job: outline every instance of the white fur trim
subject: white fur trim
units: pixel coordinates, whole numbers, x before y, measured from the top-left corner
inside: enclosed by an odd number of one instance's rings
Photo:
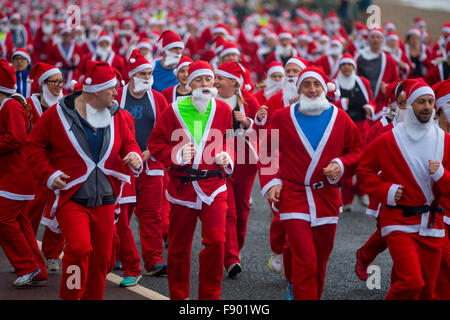
[[[220,56],[221,58],[228,54],[233,53],[238,54],[239,56],[241,55],[240,51],[236,48],[230,48],[226,49],[220,52]]]
[[[110,80],[100,84],[94,85],[88,85],[84,84],[83,87],[83,91],[90,93],[94,93],[97,92],[113,87],[117,84],[117,80],[118,79],[114,78]],[[85,80],[85,83],[87,83],[87,81],[91,78],[89,78]]]
[[[38,84],[41,85],[43,81],[44,81],[51,76],[55,74],[61,74],[60,70],[56,68],[51,68],[53,69],[48,70],[41,75],[38,79]]]
[[[216,74],[223,76],[227,78],[235,79],[238,83],[241,88],[243,83],[243,78],[241,77],[239,78],[232,74],[220,69],[217,69],[216,72]]]
[[[418,98],[423,95],[427,95],[428,94],[433,96],[433,97],[435,96],[433,90],[428,86],[424,86],[422,87],[421,87],[416,90],[414,90],[412,94],[408,97],[406,102],[408,105],[412,105],[413,102]]]
[[[214,73],[212,70],[208,69],[199,69],[189,74],[187,82],[188,85],[194,78],[201,76],[206,75],[212,76],[214,79]]]
[[[184,49],[185,47],[183,42],[173,42],[166,45],[166,46],[161,49],[164,51],[166,51],[172,48],[180,48]]]
[[[397,204],[395,200],[395,194],[397,191],[400,186],[401,188],[401,185],[396,184],[392,184],[388,191],[387,202],[388,205],[392,206],[396,206]]]
[[[143,64],[138,66],[134,69],[130,71],[129,70],[128,76],[131,77],[138,72],[143,70],[149,68],[153,70],[152,66],[153,65],[149,63],[147,64]],[[131,58],[130,61],[131,63]]]

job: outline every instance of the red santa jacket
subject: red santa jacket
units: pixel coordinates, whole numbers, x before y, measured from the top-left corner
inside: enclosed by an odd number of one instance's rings
[[[48,53],[48,58],[49,64],[53,65],[59,68],[62,68],[65,72],[66,89],[68,89],[72,80],[74,79],[74,72],[81,60],[82,54],[81,48],[73,40],[67,54],[65,52],[60,42],[52,46]]]
[[[450,187],[450,173],[448,169],[450,165],[450,136],[446,134],[435,125],[430,129],[436,131],[437,140],[428,146],[431,152],[426,154],[431,159],[441,161],[441,168],[433,175],[428,174],[428,163],[423,163],[420,157],[411,153],[403,127],[399,125],[385,133],[373,141],[364,152],[359,162],[356,172],[362,190],[381,203],[380,212],[381,235],[385,236],[394,231],[398,231],[410,233],[418,233],[423,236],[444,237],[443,220],[442,215],[436,214],[433,227],[430,223],[430,211],[411,217],[404,217],[402,210],[385,206],[387,205],[394,206],[398,205],[413,206],[431,205],[434,199],[447,194]],[[396,203],[395,194],[399,185],[404,186],[402,198]],[[386,154],[389,154],[389,161],[386,161]],[[381,170],[382,174],[378,175]]]
[[[148,98],[151,104],[155,118],[155,122],[153,128],[155,128],[156,124],[159,119],[161,114],[168,106],[166,101],[163,95],[155,90],[151,89],[150,91],[147,91],[146,97]],[[164,165],[160,162],[156,161],[156,160],[152,155],[147,163],[146,161],[144,170],[145,174],[152,176],[164,176]],[[125,109],[126,99],[126,93],[128,89],[129,84],[116,90],[118,94],[115,98],[118,103],[121,109]],[[128,111],[127,114],[131,115]],[[133,121],[134,124],[134,118]]]
[[[286,107],[290,106],[290,104],[287,100],[283,95],[283,88],[281,91],[275,94],[268,99],[267,102],[266,106],[268,107],[267,112],[266,118],[261,121],[259,121],[255,117],[255,123],[256,125],[261,127],[262,128],[267,128],[269,124],[270,120],[270,118],[274,115],[276,111],[284,109]]]
[[[358,129],[346,112],[334,106],[331,106],[333,112],[330,121],[316,150],[313,149],[299,125],[295,115],[295,109],[299,104],[295,104],[275,113],[270,121],[267,137],[260,145],[260,170],[259,175],[262,193],[264,197],[271,187],[278,184],[282,184],[281,199],[279,205],[280,220],[297,219],[309,221],[312,226],[337,223],[339,213],[342,208],[342,201],[337,184],[344,173],[352,175],[362,150],[362,143]],[[331,161],[337,162],[341,168],[341,176],[332,182],[323,174],[323,168],[327,167]],[[272,139],[279,144],[278,148],[272,144]],[[271,137],[278,132],[278,140]]]
[[[142,160],[142,154],[128,126],[123,112],[118,111],[112,117],[110,128],[110,139],[107,151],[96,165],[86,153],[85,153],[71,130],[71,121],[64,112],[61,101],[45,112],[30,134],[26,144],[27,162],[33,166],[33,173],[37,181],[43,181],[50,189],[55,178],[64,173],[70,177],[67,181],[67,185],[62,189],[55,190],[49,193],[49,198],[42,222],[57,232],[59,226],[54,218],[58,210],[65,202],[71,198],[87,179],[96,166],[105,174],[112,186],[118,203],[124,184],[131,182],[128,168],[121,159],[130,153],[137,153]],[[72,95],[64,97],[62,103]]]
[[[234,153],[232,148],[227,145],[232,127],[232,118],[231,109],[226,103],[212,98],[210,113],[200,145],[193,138],[181,116],[177,102],[172,103],[161,115],[148,141],[148,148],[154,157],[168,168],[169,183],[167,188],[166,195],[169,202],[195,209],[201,210],[203,202],[210,206],[217,194],[226,191],[226,183],[225,178],[212,178],[184,183],[175,177],[187,175],[169,168],[181,168],[177,161],[177,155],[181,155],[181,148],[187,143],[192,142],[196,150],[196,155],[193,162],[183,166],[199,170],[222,170],[213,160],[215,155],[224,152],[230,157],[231,165],[223,169],[226,174],[231,174],[234,167]]]
[[[323,68],[324,72],[329,78],[334,79],[339,71],[339,60],[340,58],[337,59],[335,63],[333,63],[331,56],[325,54],[313,62],[313,65],[320,66]]]
[[[172,86],[162,91],[161,93],[164,97],[166,100],[168,105],[169,105],[178,99],[178,100],[181,99],[185,98],[187,96],[179,96],[177,99],[176,93],[177,87],[181,84],[177,84],[177,85]]]
[[[17,101],[11,98],[5,98],[0,105],[0,166],[1,170],[0,179],[0,197],[22,201],[34,199],[35,187],[31,171],[26,160],[24,146],[29,129],[29,124],[26,111],[22,105]]]
[[[431,68],[427,74],[424,78],[425,81],[431,86],[438,82],[440,82],[449,79],[450,79],[450,75],[445,80],[444,72],[444,66],[447,62],[446,61],[442,61],[437,65]]]

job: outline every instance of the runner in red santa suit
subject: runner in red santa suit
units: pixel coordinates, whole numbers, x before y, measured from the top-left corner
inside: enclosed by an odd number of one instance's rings
[[[176,101],[183,99],[186,97],[191,95],[191,91],[186,89],[188,75],[189,65],[193,62],[190,58],[186,56],[182,56],[174,72],[176,76],[179,83],[166,89],[162,91],[162,93],[166,100],[169,105]]]
[[[448,193],[445,196],[441,197],[440,202],[441,206],[445,209],[444,222],[446,229],[446,236],[444,240],[444,246],[443,248],[441,265],[437,281],[435,295],[435,299],[450,300],[450,220],[450,197]],[[446,80],[433,85],[433,90],[436,96],[437,117],[436,122],[442,130],[448,134],[450,133],[450,80]]]
[[[264,88],[253,95],[261,106],[265,105],[266,106],[269,99],[275,94],[281,91],[283,87],[283,83],[285,74],[283,64],[275,61],[268,65],[268,69],[266,71],[266,78],[264,81]]]
[[[299,75],[303,69],[309,66],[309,61],[298,57],[293,57],[286,62],[285,71],[285,77],[283,83],[283,89],[269,98],[266,105],[262,105],[258,111],[257,116],[255,119],[255,125],[262,127],[267,126],[271,117],[275,111],[282,109],[289,106],[294,103],[298,102],[299,96],[297,91],[296,84]]]
[[[0,58],[3,58],[9,60],[14,49],[11,32],[9,28],[8,21],[8,17],[6,16],[2,13],[0,13],[0,34],[2,35],[0,38]]]
[[[334,88],[320,68],[313,66],[304,69],[300,74],[297,84],[300,96],[300,102],[277,112],[270,120],[266,142],[260,145],[260,176],[262,194],[279,206],[279,216],[287,236],[288,248],[292,258],[287,260],[287,255],[283,256],[285,265],[291,264],[292,271],[288,288],[287,299],[320,299],[323,291],[327,262],[333,246],[338,216],[342,209],[342,202],[337,183],[345,173],[354,169],[362,149],[362,143],[357,127],[344,111],[330,104],[326,98],[327,88],[331,93]],[[278,134],[279,146],[274,145],[271,138],[273,134]],[[267,155],[269,159],[262,159]]]
[[[32,94],[26,101],[31,108],[32,113],[31,124],[34,126],[46,110],[57,103],[63,96],[62,90],[63,88],[63,80],[62,75],[59,69],[51,65],[39,61],[31,70],[29,75],[30,79],[38,85],[39,89],[39,93]],[[61,234],[54,232],[50,229],[46,227],[42,239],[42,251],[46,260],[47,271],[59,271],[59,257],[63,249],[64,240]],[[26,208],[27,214],[32,224],[34,233],[37,234],[38,229],[48,198],[49,190],[45,184],[38,181],[34,199],[28,202]]]
[[[251,95],[245,92],[244,77],[244,72],[237,62],[227,62],[220,65],[216,70],[215,86],[218,91],[217,99],[225,101],[233,112],[233,129],[235,132],[235,139],[234,141],[236,158],[234,170],[232,176],[227,179],[228,208],[227,215],[227,236],[225,244],[225,252],[224,265],[227,271],[228,277],[233,278],[241,272],[240,257],[240,251],[244,245],[247,227],[248,218],[250,211],[250,198],[257,170],[258,153],[257,152],[257,135],[253,128],[253,124],[256,113],[259,108],[257,100]]]
[[[393,31],[386,33],[386,42],[383,48],[384,51],[390,54],[392,58],[396,61],[399,75],[401,79],[405,79],[409,76],[411,69],[412,71],[412,66],[410,61],[405,52],[400,46],[401,42],[399,36]]]
[[[366,281],[368,277],[367,269],[374,259],[387,248],[387,246],[385,238],[381,236],[381,231],[379,213],[381,203],[370,197],[369,204],[366,209],[366,214],[376,218],[376,230],[361,248],[356,251],[356,260],[355,271],[357,275],[361,280]],[[403,90],[403,85],[401,81],[396,81],[388,85],[386,89],[388,99],[387,103],[390,107],[390,112],[375,123],[368,131],[366,137],[366,146],[368,145],[379,136],[386,132],[390,131],[401,122],[404,121],[406,105],[405,95],[401,94]]]
[[[433,90],[421,79],[408,79],[403,81],[403,87],[406,94],[406,111],[405,120],[389,132],[382,135],[370,144],[361,157],[356,172],[362,188],[381,203],[380,214],[381,235],[385,237],[393,263],[391,286],[385,299],[432,299],[434,293],[440,265],[445,233],[443,218],[436,202],[442,196],[448,195],[450,179],[450,137],[433,123],[435,96]],[[387,162],[385,156],[387,152],[392,160]]]
[[[300,56],[297,50],[292,43],[293,37],[290,31],[282,29],[278,34],[278,38],[279,42],[276,46],[274,51],[267,56],[265,60],[265,69],[267,69],[267,66],[274,61],[282,62],[285,67],[287,63],[292,57]]]
[[[48,59],[49,63],[61,69],[64,81],[65,80],[64,88],[70,90],[71,82],[74,78],[74,74],[75,70],[80,62],[83,53],[80,46],[74,41],[73,31],[70,27],[66,27],[61,30],[60,34],[62,39],[61,42],[54,44],[48,53]]]
[[[372,93],[374,99],[377,107],[372,115],[372,121],[378,120],[387,110],[384,109],[385,96],[386,92],[386,85],[399,79],[398,70],[396,62],[389,54],[382,51],[382,46],[384,37],[383,30],[379,28],[374,28],[369,31],[368,42],[368,46],[360,51],[355,57],[355,59],[357,66],[357,74],[369,80]]]
[[[136,179],[136,208],[135,213],[139,220],[140,236],[142,255],[147,275],[162,275],[166,273],[166,266],[163,262],[162,251],[163,251],[162,228],[161,209],[163,193],[163,185],[164,169],[163,164],[154,159],[147,148],[147,141],[160,115],[167,107],[167,103],[163,95],[150,88],[153,83],[152,64],[140,53],[139,49],[134,49],[128,61],[128,75],[131,81],[126,85],[118,90],[118,94],[116,98],[121,108],[126,110],[134,116],[136,140],[144,157],[144,171]]]
[[[445,59],[435,66],[431,68],[427,74],[424,78],[424,79],[429,85],[433,85],[439,82],[444,81],[448,79],[450,79],[450,36],[448,37],[449,41],[447,43],[446,48],[446,52],[444,52],[444,55]]]
[[[5,59],[0,59],[0,164],[2,171],[0,178],[0,245],[18,277],[13,283],[13,287],[19,287],[28,286],[48,279],[44,261],[41,255],[32,227],[25,210],[27,201],[34,199],[35,184],[31,176],[31,171],[25,159],[24,145],[29,132],[30,110],[25,109],[26,102],[24,97],[16,94],[16,83],[15,71]]]
[[[425,76],[432,67],[432,54],[431,49],[426,46],[421,40],[421,37],[423,33],[420,29],[416,28],[412,28],[407,31],[406,39],[404,47],[406,56],[407,56],[411,63],[412,67],[408,76],[408,78],[421,78]]]
[[[127,125],[126,120],[113,99],[117,94],[115,87],[117,82],[115,72],[107,62],[88,61],[86,74],[83,83],[83,91],[78,91],[65,97],[54,106],[46,111],[33,129],[27,142],[27,160],[35,169],[33,173],[37,179],[44,181],[51,191],[43,220],[44,224],[53,229],[62,232],[65,242],[60,290],[60,297],[64,299],[102,299],[113,242],[115,208],[125,183],[130,183],[127,165],[137,174],[143,171],[142,156],[138,146]],[[76,285],[70,281],[75,271],[80,278]]]
[[[55,30],[54,18],[53,14],[51,10],[47,10],[43,16],[43,20],[38,29],[34,38],[34,52],[36,61],[46,61],[48,54],[48,52],[51,46],[52,41],[52,37]]]
[[[340,93],[338,99],[333,103],[346,111],[358,128],[364,145],[365,137],[366,133],[369,128],[369,124],[366,118],[370,116],[376,108],[375,103],[372,98],[372,94],[369,81],[363,77],[356,75],[356,64],[353,58],[350,54],[344,54],[338,62],[339,66],[339,71],[335,80],[336,86]],[[355,193],[364,207],[367,207],[369,201],[368,196],[363,193],[358,184],[353,182],[353,176],[345,175],[341,180],[341,192],[344,205],[343,211],[350,211],[352,206]]]
[[[330,46],[326,53],[321,57],[311,64],[322,67],[325,73],[329,78],[334,79],[337,75],[339,71],[339,63],[343,53],[343,44],[341,39],[337,37],[333,37],[330,42]]]
[[[151,154],[167,168],[170,177],[166,195],[171,204],[167,261],[167,270],[170,294],[170,298],[180,300],[189,298],[190,261],[193,237],[198,217],[202,223],[202,234],[204,247],[199,256],[199,288],[198,299],[220,299],[224,259],[224,249],[226,234],[227,195],[225,175],[233,172],[233,150],[228,150],[225,137],[232,128],[232,112],[229,106],[222,101],[212,98],[217,89],[213,88],[214,82],[214,71],[208,63],[200,60],[189,65],[188,86],[192,89],[193,95],[182,100],[174,102],[161,116],[149,139],[148,146]]]

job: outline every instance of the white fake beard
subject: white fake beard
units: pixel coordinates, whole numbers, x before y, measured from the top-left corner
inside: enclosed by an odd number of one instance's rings
[[[397,117],[397,122],[404,122],[405,120],[406,115],[406,111],[405,109],[401,109],[397,107],[396,111]]]
[[[217,96],[217,89],[215,88],[202,87],[193,90],[191,100],[196,109],[202,114],[206,112],[208,105],[210,101],[213,97]],[[204,93],[203,91],[208,91],[208,93]]]
[[[268,99],[273,95],[276,93],[278,93],[283,87],[283,81],[275,81],[270,78],[268,78],[263,82],[265,82],[264,95],[266,99]]]
[[[283,82],[283,96],[287,101],[294,99],[298,97],[298,91],[296,85],[297,79],[299,78],[295,77],[286,77],[284,81]]]
[[[79,45],[81,45],[86,41],[86,37],[83,33],[81,36],[77,36],[74,38],[75,42]]]
[[[315,99],[311,99],[306,96],[302,94],[300,96],[300,109],[304,114],[313,116],[314,115],[320,115],[323,111],[328,109],[330,108],[330,104],[326,98],[325,92],[322,92],[322,93],[319,97]]]
[[[285,57],[290,56],[292,51],[292,47],[291,45],[285,46],[278,45],[276,48],[277,52],[280,56]]]
[[[343,72],[339,71],[337,78],[340,88],[344,89],[345,90],[350,90],[354,88],[355,86],[356,79],[355,72],[351,72],[353,73],[348,77],[346,77],[341,73]]]
[[[45,35],[51,35],[53,32],[53,24],[49,24],[43,23],[42,26],[42,30]]]
[[[338,47],[330,47],[327,52],[328,55],[334,56],[338,56],[342,54],[342,49]]]
[[[153,83],[153,76],[148,80],[146,80],[133,76],[133,81],[134,85],[133,92],[136,93],[142,93],[142,92],[151,90]]]
[[[97,57],[99,57],[102,62],[106,61],[106,60],[110,54],[112,50],[110,46],[106,48],[103,48],[99,46],[97,46],[95,52]]]
[[[104,128],[110,125],[112,117],[110,111],[106,108],[102,110],[98,110],[94,108],[87,103],[86,104],[86,112],[87,122],[92,126],[97,129],[100,128]]]
[[[166,53],[163,65],[166,67],[174,65],[177,65],[182,55],[180,54],[176,54],[172,52],[168,51],[166,51]]]
[[[412,140],[416,142],[422,139],[434,125],[434,120],[435,110],[433,107],[432,113],[429,120],[425,123],[421,123],[417,118],[411,105],[408,105],[405,111],[405,118],[403,122],[403,127],[407,134]]]
[[[58,96],[54,96],[50,91],[47,86],[48,85],[43,85],[42,88],[42,92],[44,101],[46,102],[49,107],[52,106],[58,102],[63,96],[62,89],[60,92]]]

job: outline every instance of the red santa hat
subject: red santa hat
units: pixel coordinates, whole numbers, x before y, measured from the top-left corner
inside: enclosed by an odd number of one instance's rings
[[[388,105],[394,103],[392,102],[396,102],[397,94],[400,83],[402,83],[402,81],[398,80],[388,84],[386,87],[386,93],[385,104]]]
[[[44,19],[46,19],[53,20],[54,16],[52,11],[49,9],[44,13],[43,18]]]
[[[426,95],[428,94],[433,96],[434,97],[435,95],[431,87],[426,83],[424,81],[421,77],[416,79],[407,79],[403,81],[403,90],[402,95],[404,95],[406,100],[406,104],[408,105],[412,105],[412,104],[415,100],[421,96]]]
[[[61,74],[60,70],[54,66],[43,62],[37,62],[32,68],[28,77],[34,81],[37,81],[38,85],[40,85],[47,79],[53,75],[57,74]]]
[[[184,49],[184,44],[180,36],[171,30],[165,30],[167,31],[162,32],[158,40],[158,41],[162,41],[162,51],[166,51],[172,48],[180,48]]]
[[[346,53],[340,58],[339,63],[339,67],[342,64],[347,63],[352,64],[354,66],[354,70],[356,70],[357,67],[354,58],[351,54],[347,53]]]
[[[424,19],[420,17],[416,17],[418,18],[415,18],[414,22],[417,27],[425,27],[426,25],[426,23]]]
[[[278,72],[283,74],[284,76],[285,72],[284,67],[282,62],[274,61],[267,66],[267,77],[269,77],[274,73]]]
[[[386,41],[393,40],[401,41],[400,40],[400,39],[397,33],[393,31],[391,31],[386,34]]]
[[[23,48],[17,48],[13,53],[11,59],[11,60],[15,59],[13,58],[18,55],[23,57],[27,59],[28,63],[31,63],[31,57],[27,49]]]
[[[388,21],[384,23],[383,28],[385,31],[390,30],[396,30],[396,27],[394,23]]]
[[[111,66],[107,62],[103,62],[88,60],[86,64],[86,71],[85,76],[83,82],[83,92],[93,93],[101,91],[116,86],[117,82],[117,78],[116,74]]]
[[[450,23],[445,23],[441,30],[444,35],[450,34]]]
[[[297,81],[297,90],[299,89],[301,84],[306,78],[310,78],[311,77],[319,81],[321,84],[326,94],[329,93],[334,93],[336,97],[337,96],[340,95],[337,89],[336,90],[336,85],[332,82],[330,80],[326,74],[324,72],[322,67],[318,66],[310,66],[302,70]]]
[[[191,81],[197,77],[201,76],[208,75],[214,78],[214,72],[213,67],[207,62],[202,60],[198,60],[194,62],[193,62],[189,65],[188,78],[187,82],[186,89],[190,90],[189,85]]]
[[[416,35],[420,37],[422,35],[422,31],[420,29],[416,28],[410,28],[407,32],[406,36]]]
[[[292,33],[288,30],[284,29],[280,29],[278,33],[278,37],[280,40],[283,39],[291,39],[293,38]]]
[[[228,25],[221,23],[220,23],[215,26],[214,27],[211,31],[212,34],[224,34],[226,38],[230,37],[232,33]]]
[[[325,19],[326,22],[339,22],[339,18],[335,11],[334,10],[330,10],[328,15]]]
[[[343,42],[341,38],[335,36],[331,38],[330,42],[330,46],[333,45],[335,45],[341,48],[342,50],[343,46]]]
[[[15,68],[9,64],[7,60],[6,60],[2,58],[0,60],[0,92],[7,93],[11,94],[16,92],[17,87],[16,84],[16,75]]]
[[[299,66],[302,70],[309,66],[310,65],[310,61],[299,57],[292,57],[286,62],[286,66],[291,63],[293,63]]]
[[[245,80],[244,81],[245,74],[244,70],[241,67],[237,62],[232,61],[221,64],[216,70],[216,74],[219,75],[223,76],[227,78],[235,79],[239,85],[240,88],[242,88],[244,84]]]
[[[189,66],[193,61],[192,59],[187,56],[182,56],[177,66],[174,70],[173,72],[176,76],[178,72],[182,67]]]
[[[153,70],[152,64],[141,54],[139,49],[134,49],[131,54],[127,62],[127,67],[128,75],[130,78],[136,74],[136,73],[145,69],[149,68]]]
[[[148,38],[141,38],[136,45],[136,47],[137,49],[146,48],[150,50],[154,49],[153,48],[153,46]]]
[[[310,42],[312,41],[312,38],[311,37],[306,30],[302,29],[297,33],[297,39],[300,40],[304,40]]]
[[[216,55],[220,53],[223,49],[223,45],[227,42],[223,36],[222,35],[218,35],[220,36],[217,36],[213,42],[214,42],[215,47],[214,52]]]
[[[96,41],[97,44],[101,42],[102,41],[108,41],[111,45],[113,41],[112,40],[111,36],[103,30],[104,31],[101,31]]]
[[[441,108],[450,108],[450,78],[449,80],[445,80],[434,84],[432,88],[435,94],[436,102],[436,106],[438,110]]]
[[[241,55],[241,54],[237,44],[232,42],[225,42],[223,45],[223,47],[219,54],[220,58],[223,58],[225,55],[233,53],[238,54],[240,57]]]
[[[8,20],[8,18],[4,13],[0,12],[0,23],[6,23]]]
[[[377,27],[374,27],[370,29],[368,35],[369,37],[374,34],[377,34],[381,36],[382,37],[384,37],[384,33],[382,29]]]

